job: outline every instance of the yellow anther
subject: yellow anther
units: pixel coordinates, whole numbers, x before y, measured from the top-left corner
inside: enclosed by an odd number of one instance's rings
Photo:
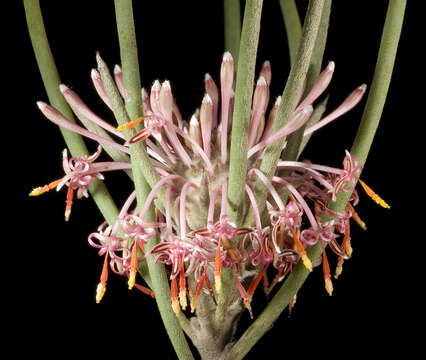
[[[353,249],[351,245],[349,244],[351,243],[347,243],[345,246],[345,251],[349,257],[351,257],[353,252]]]
[[[366,184],[360,179],[359,178],[359,182],[368,196],[370,196],[376,203],[385,208],[390,208],[390,206]]]
[[[41,187],[37,187],[32,190],[29,194],[29,196],[38,196],[53,189],[54,188],[63,180],[61,179],[59,179]]]
[[[351,211],[352,215],[352,219],[364,230],[367,230],[366,225],[361,219],[358,214],[355,210],[353,206],[348,202],[347,204],[347,208]]]
[[[172,308],[175,314],[178,314],[181,310],[180,305],[178,299],[176,299],[172,301]]]
[[[136,119],[121,125],[116,128],[117,131],[121,131],[128,130],[133,128],[137,125],[144,119],[147,117],[145,116],[143,116]]]
[[[215,278],[215,289],[218,294],[221,292],[222,284],[221,274],[216,274],[214,278]]]
[[[302,257],[302,261],[305,267],[306,267],[311,273],[313,269],[311,260],[309,258],[306,254],[307,253],[303,254],[302,253],[301,259]]]
[[[325,286],[327,293],[331,296],[333,292],[333,285],[331,279],[329,277],[325,277]]]
[[[179,293],[179,297],[180,305],[183,310],[185,310],[187,306],[187,300],[186,291],[184,290],[180,290]]]
[[[131,290],[134,286],[135,285],[136,271],[130,271],[128,283],[128,289]]]
[[[50,190],[46,184],[45,186],[41,187],[34,188],[29,194],[29,196],[38,196]]]
[[[96,303],[100,303],[104,295],[106,290],[106,286],[102,283],[100,283],[97,285],[96,294]]]
[[[342,262],[338,262],[336,267],[335,272],[334,278],[337,279],[338,279],[338,278],[341,274],[343,270],[343,260]]]

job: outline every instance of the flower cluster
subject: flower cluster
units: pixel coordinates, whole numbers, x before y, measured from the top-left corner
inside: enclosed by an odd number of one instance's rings
[[[128,277],[129,288],[136,286],[151,294],[149,290],[135,283],[137,268],[150,256],[170,270],[173,310],[186,309],[189,298],[192,312],[196,309],[198,296],[203,289],[215,299],[222,290],[221,281],[222,266],[234,270],[236,285],[246,307],[250,310],[251,297],[261,280],[266,293],[286,277],[300,260],[309,271],[319,263],[308,258],[307,248],[320,243],[323,250],[322,262],[326,289],[331,296],[333,289],[326,251],[326,244],[338,256],[335,278],[341,273],[343,261],[351,256],[349,220],[352,218],[365,228],[354,209],[359,199],[355,190],[343,214],[330,210],[328,204],[336,199],[339,192],[353,191],[362,169],[355,157],[346,151],[342,169],[315,164],[308,162],[279,160],[276,174],[269,179],[258,167],[267,146],[301,128],[311,118],[316,100],[325,92],[334,72],[335,65],[331,61],[321,73],[310,92],[300,100],[290,121],[275,133],[271,133],[281,100],[279,96],[269,110],[271,67],[269,61],[263,64],[254,91],[248,139],[248,173],[240,176],[246,176],[245,199],[246,227],[233,223],[227,214],[229,142],[232,127],[234,95],[233,89],[234,65],[231,54],[227,52],[222,58],[219,88],[210,75],[205,76],[205,94],[200,106],[188,121],[184,120],[174,99],[169,81],[155,81],[149,93],[142,89],[144,116],[115,128],[92,112],[74,91],[61,84],[61,91],[74,112],[116,137],[118,141],[71,123],[52,107],[42,102],[37,103],[45,116],[58,125],[92,139],[107,148],[120,152],[128,159],[129,146],[145,140],[154,170],[158,173],[159,180],[141,207],[132,206],[135,199],[135,191],[131,194],[122,208],[115,224],[101,226],[98,231],[89,235],[89,245],[99,249],[99,255],[104,257],[104,265],[96,297],[98,303],[104,294],[109,266],[114,272]],[[70,199],[77,190],[77,197],[87,196],[87,188],[94,178],[102,179],[105,171],[131,169],[129,161],[95,162],[101,150],[101,146],[94,155],[68,159],[65,150],[63,164],[65,174],[63,178],[44,187],[34,189],[31,195],[37,195],[54,188],[68,187]],[[340,106],[318,121],[305,126],[305,137],[352,109],[361,100],[366,88],[364,84],[350,93]],[[102,79],[97,70],[92,70],[92,79],[96,90],[107,106],[111,107]],[[257,182],[263,184],[268,194],[265,204],[259,204],[254,188]],[[116,67],[113,71],[117,87],[125,100],[126,96],[120,68]],[[155,199],[156,221],[147,221],[146,216]],[[122,135],[142,122],[146,126],[131,136]],[[382,206],[388,205],[363,183],[367,192]],[[147,253],[143,246],[152,241],[153,245]],[[333,220],[323,221],[324,214],[331,215]],[[67,200],[67,220],[72,204]]]

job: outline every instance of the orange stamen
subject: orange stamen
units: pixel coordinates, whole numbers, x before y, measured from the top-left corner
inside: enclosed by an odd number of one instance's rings
[[[263,288],[265,295],[268,295],[269,281],[268,276],[266,271],[263,276],[262,281]]]
[[[251,283],[247,292],[248,298],[248,300],[251,304],[252,297],[259,283],[266,273],[267,267],[266,265],[262,270]]]
[[[217,304],[215,296],[211,285],[209,279],[207,275],[204,280],[206,288],[207,288],[215,304]]]
[[[245,306],[249,312],[250,313],[250,317],[253,318],[253,316],[251,306],[251,299],[249,299],[249,297],[246,291],[240,282],[237,275],[235,270],[234,269],[234,274],[235,280],[241,296],[243,300]]]
[[[192,314],[195,310],[197,306],[198,300],[199,295],[203,287],[206,277],[206,272],[207,266],[205,266],[201,277],[200,278],[197,284],[195,292],[191,300],[191,312]]]
[[[359,182],[368,196],[372,198],[376,203],[385,208],[390,208],[390,206],[366,184],[360,179],[359,178]]]
[[[179,298],[180,304],[183,310],[185,310],[187,306],[187,298],[186,293],[187,295],[186,287],[186,283],[185,272],[184,263],[182,260],[181,264],[181,268],[179,276]]]
[[[290,301],[288,306],[289,308],[289,316],[290,316],[293,309],[296,303],[297,299],[297,295],[296,293]]]
[[[154,292],[150,289],[141,285],[140,285],[136,283],[133,285],[139,290],[145,294],[146,294],[152,297],[153,298],[155,298],[155,296]]]
[[[106,289],[106,284],[108,277],[108,252],[106,252],[103,265],[102,272],[100,277],[100,281],[97,286],[96,293],[96,303],[99,303],[102,299],[105,293]]]
[[[138,241],[138,245],[141,249],[144,255],[146,254],[145,247],[144,249],[144,245],[139,239]]]
[[[215,286],[216,292],[219,294],[221,290],[222,285],[221,274],[221,249],[220,251],[221,245],[221,240],[219,239],[216,255],[214,268]]]
[[[62,180],[62,178],[61,178],[41,187],[34,188],[29,194],[29,196],[38,196],[53,189],[57,187],[57,186]]]
[[[366,225],[361,219],[358,214],[355,210],[353,206],[348,202],[346,206],[351,212],[352,214],[352,218],[363,230],[367,230]]]
[[[331,279],[330,273],[330,269],[327,257],[324,246],[321,242],[322,247],[323,257],[323,271],[324,275],[325,287],[329,295],[331,296],[333,291],[333,285]]]
[[[345,231],[344,238],[341,245],[341,249],[346,251],[347,255],[351,256],[352,252],[352,248],[350,244],[351,239],[350,234],[350,223],[351,222],[347,221]],[[343,264],[345,259],[339,255],[338,259],[335,272],[334,278],[336,279],[339,277],[343,270]]]
[[[312,269],[312,264],[308,256],[307,255],[304,247],[300,240],[298,235],[297,235],[292,227],[290,227],[293,237],[295,244],[298,250],[303,262],[304,265],[311,273]]]
[[[178,290],[176,278],[173,278],[171,281],[171,291],[172,307],[173,311],[177,314],[180,312],[180,308],[178,296]]]
[[[342,242],[342,249],[345,249],[346,252],[349,257],[352,255],[351,239],[350,232],[350,225],[349,220],[346,225],[346,227],[343,241]]]
[[[135,281],[138,263],[137,249],[138,247],[136,243],[134,243],[132,249],[132,251],[130,263],[130,272],[129,276],[128,285],[129,290],[131,290],[135,284]]]
[[[74,190],[69,186],[67,191],[66,202],[65,217],[65,221],[68,221],[71,214],[71,209],[72,207],[74,194]]]
[[[147,118],[147,116],[143,116],[136,119],[121,125],[116,128],[117,131],[122,131],[131,129],[138,125],[141,122],[146,118]]]

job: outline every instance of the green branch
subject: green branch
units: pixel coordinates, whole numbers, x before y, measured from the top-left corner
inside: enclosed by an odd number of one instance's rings
[[[232,55],[234,60],[235,67],[237,66],[238,62],[240,42],[241,30],[241,19],[240,0],[224,0],[224,24],[225,46],[225,51],[229,51]]]
[[[45,29],[39,2],[38,0],[23,0],[29,33],[39,69],[48,97],[50,104],[58,110],[70,121],[75,122],[72,112],[59,90],[60,80],[54,59],[49,45]],[[113,225],[118,215],[118,210],[107,189],[104,183],[96,179],[89,187],[91,195],[106,221],[111,225]],[[60,128],[61,133],[72,156],[77,157],[88,154],[88,150],[81,136],[70,131]]]
[[[290,61],[291,65],[293,65],[295,61],[300,40],[302,33],[302,28],[300,19],[295,0],[280,0],[280,4],[285,26],[287,35],[287,40],[289,49]]]
[[[241,214],[245,191],[245,175],[247,171],[248,134],[249,128],[255,71],[256,59],[260,27],[260,22],[263,0],[248,0],[246,3],[240,49],[240,59],[238,65],[236,82],[235,101],[232,126],[229,174],[228,207],[227,212],[231,219],[237,223]]]
[[[228,201],[227,213],[234,222],[240,225],[245,191],[247,167],[248,135],[249,125],[251,114],[251,109],[256,59],[259,36],[261,15],[263,0],[248,0],[245,7],[238,66],[237,72],[234,110],[233,117],[230,154]],[[216,324],[220,326],[225,315],[229,293],[234,285],[232,271],[228,269],[224,269],[223,274],[223,287],[219,296],[216,314]]]
[[[141,87],[133,13],[132,4],[131,0],[114,0],[115,5],[116,17],[120,48],[124,85],[126,93],[126,109],[131,119],[136,119],[142,115],[141,93]],[[164,265],[160,264],[155,264],[152,255],[147,260],[152,286],[159,311],[168,335],[179,359],[194,359],[185,337],[177,318],[173,312],[171,306],[171,297],[168,279]],[[153,169],[150,163],[143,143],[131,144],[131,159],[138,205],[142,206],[150,192],[150,185],[153,186],[152,177],[156,183],[155,177],[152,173]],[[155,216],[152,205],[145,218],[154,222]],[[147,244],[146,249],[148,252],[158,241],[157,237]],[[151,169],[151,173],[142,170],[147,166]],[[144,177],[146,172],[152,183],[148,184],[149,180]],[[121,111],[117,107],[116,111]]]
[[[380,120],[391,78],[401,31],[406,4],[406,0],[390,0],[387,13],[375,71],[365,110],[352,149],[351,153],[358,158],[361,164],[365,164],[377,126]],[[247,330],[230,351],[228,359],[237,360],[242,359],[255,344],[273,324],[308,277],[309,273],[302,264],[298,263],[279,290],[258,318]],[[337,212],[343,212],[352,193],[339,192],[336,202],[328,204],[330,209]],[[319,243],[308,249],[308,256],[315,262],[321,255],[321,246]],[[330,218],[323,218],[322,221],[326,221]]]

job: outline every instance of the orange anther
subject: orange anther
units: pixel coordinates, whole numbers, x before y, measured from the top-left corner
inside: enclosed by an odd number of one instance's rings
[[[327,257],[325,250],[324,245],[321,243],[323,255],[323,271],[324,275],[325,287],[329,295],[331,296],[333,291],[333,285],[331,279],[330,273],[330,269]]]
[[[128,285],[129,290],[131,290],[135,284],[135,281],[138,263],[137,248],[138,248],[137,243],[134,243],[132,249],[131,259],[130,264],[130,272],[129,276]]]
[[[303,262],[304,266],[310,271],[312,271],[312,264],[308,256],[307,255],[304,247],[300,240],[298,235],[297,235],[292,227],[290,227],[293,237],[295,244],[298,250]]]
[[[181,264],[181,268],[179,276],[179,298],[180,304],[183,310],[185,310],[187,306],[187,300],[186,293],[187,295],[186,287],[186,283],[185,272],[184,263],[182,260]]]
[[[143,116],[136,119],[121,125],[116,128],[117,131],[122,131],[131,129],[138,125],[141,122],[146,118],[147,118],[147,116]]]
[[[376,203],[385,208],[390,208],[390,206],[366,184],[360,179],[359,178],[359,182],[368,196],[372,198]]]
[[[29,195],[32,196],[38,196],[53,189],[57,187],[57,186],[62,180],[62,178],[61,178],[41,187],[34,188],[30,193]]]
[[[105,293],[106,289],[106,284],[108,277],[108,252],[106,252],[105,255],[102,271],[100,278],[100,281],[97,286],[96,295],[96,303],[99,303],[102,299]]]
[[[352,214],[352,218],[363,230],[367,230],[366,225],[361,219],[358,214],[355,210],[353,206],[348,202],[346,206],[351,212]]]
[[[66,202],[65,217],[65,221],[68,221],[71,213],[72,204],[73,204],[74,191],[71,186],[69,186],[67,191]]]
[[[146,294],[152,297],[153,298],[155,298],[155,296],[154,292],[150,289],[141,285],[140,285],[136,283],[133,285],[139,290],[145,294]]]
[[[178,294],[178,290],[176,278],[173,278],[171,281],[171,290],[172,308],[173,310],[176,314],[180,312],[180,308]]]

